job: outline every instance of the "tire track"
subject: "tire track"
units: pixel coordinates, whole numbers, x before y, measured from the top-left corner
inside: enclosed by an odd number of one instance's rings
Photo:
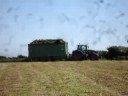
[[[82,82],[87,83],[87,82],[91,84],[91,85],[96,87],[101,90],[103,90],[100,92],[106,91],[106,93],[107,93],[111,96],[120,96],[122,95],[116,92],[117,91],[112,90],[107,87],[97,83],[95,81],[88,77],[84,75],[82,75],[74,71],[74,69],[72,67],[68,66],[69,67],[63,70],[61,69],[60,71],[58,66],[58,70],[56,69],[53,70],[57,70],[58,73],[65,74],[65,76],[70,76],[65,78],[69,78],[73,79],[74,77],[74,79],[78,77],[79,77],[79,82]],[[36,70],[34,72],[40,76],[40,78],[44,78],[44,73],[42,76],[42,71],[40,70],[36,67],[31,66],[32,70]],[[47,79],[51,80],[51,76],[50,78]],[[61,67],[64,67],[60,65],[58,65]],[[78,82],[76,80],[73,82]],[[50,68],[52,66],[51,64]],[[46,74],[45,75],[47,78]],[[105,93],[100,93],[103,94]]]
[[[12,65],[8,65],[4,68],[2,74],[1,72],[0,83],[0,96],[8,96],[14,92],[15,92],[14,88],[16,83],[18,82],[17,76],[18,78],[17,70],[14,69],[16,69],[16,65],[14,64],[10,64]]]
[[[18,71],[19,79],[19,83],[17,87],[18,87],[17,92],[16,91],[15,96],[20,96],[18,95],[23,96],[32,96],[33,92],[32,94],[32,86],[33,88],[32,84],[36,77],[36,75],[33,71],[33,70],[30,69],[30,64],[23,64],[19,66],[21,67],[17,70],[20,70]]]
[[[41,70],[40,68],[41,68],[40,66],[38,69],[36,64],[32,64],[31,63],[30,70],[34,70],[32,71],[36,74],[37,78],[34,80],[33,81],[33,86],[32,84],[33,88],[32,91],[33,95],[31,96],[48,96],[49,95],[51,90],[49,89],[52,87],[53,83],[50,76],[48,75],[47,74],[45,70]],[[45,67],[44,69],[47,68],[50,70],[52,68],[50,64],[50,66],[47,64],[45,64],[41,67]],[[50,96],[52,96],[51,94]],[[40,70],[42,71],[39,71]]]
[[[74,96],[83,96],[87,95],[92,96],[127,96],[127,92],[128,87],[124,84],[128,84],[128,82],[122,78],[121,77],[120,75],[124,75],[127,71],[127,64],[121,64],[110,66],[113,65],[109,62],[110,63],[109,67],[106,61],[105,65],[100,64],[99,66],[98,62],[87,62],[83,61],[81,62],[36,62],[24,63],[0,64],[0,96],[67,96],[65,95]],[[99,62],[104,64],[102,61]],[[117,74],[121,72],[123,73],[119,74]],[[122,68],[126,67],[125,68],[124,70]],[[120,66],[124,67],[120,68]],[[110,85],[112,86],[107,86]]]
[[[109,74],[110,69],[108,70],[109,69],[105,70],[107,69],[102,69],[102,67],[100,68],[95,68],[93,64],[93,67],[91,63],[91,65],[89,65],[86,66],[82,64],[81,66],[80,64],[78,68],[76,68],[76,72],[80,74],[82,74],[89,78],[96,83],[100,85],[106,89],[106,88],[110,90],[111,91],[112,89],[114,93],[117,92],[119,96],[123,95],[121,96],[128,94],[127,91],[128,87],[126,86],[128,83],[127,81],[122,79],[123,78],[119,78],[112,74],[114,73],[112,71],[111,74]],[[113,71],[115,70],[111,70]]]

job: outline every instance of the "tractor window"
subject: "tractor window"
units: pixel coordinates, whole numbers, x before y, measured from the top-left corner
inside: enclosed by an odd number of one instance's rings
[[[86,46],[82,46],[81,50],[82,48],[82,50],[86,50]]]
[[[85,45],[78,45],[78,50],[84,51],[87,50],[87,49]]]
[[[78,46],[78,50],[81,50],[82,48],[79,44]]]

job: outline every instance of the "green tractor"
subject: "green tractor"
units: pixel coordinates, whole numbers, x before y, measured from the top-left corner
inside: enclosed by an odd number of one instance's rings
[[[80,45],[80,44],[77,46],[77,50],[74,50],[72,53],[72,57],[71,55],[72,60],[78,61],[81,60],[88,60],[86,59],[93,60],[98,60],[99,59],[99,55],[98,52],[97,52],[93,50],[88,50],[88,46],[86,45]]]

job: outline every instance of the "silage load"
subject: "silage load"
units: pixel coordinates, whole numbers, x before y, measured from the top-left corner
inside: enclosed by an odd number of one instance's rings
[[[66,42],[62,39],[49,39],[43,40],[45,39],[38,39],[40,40],[35,40],[29,44],[62,44]]]

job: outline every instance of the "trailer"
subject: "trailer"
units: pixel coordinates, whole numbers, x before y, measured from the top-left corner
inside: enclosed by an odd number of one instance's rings
[[[28,50],[29,54],[28,54],[30,59],[33,61],[51,61],[58,60],[62,60],[66,59],[65,60],[69,58],[68,47],[68,43],[66,42],[62,39],[47,39],[45,40],[35,40],[29,44],[28,45]]]

